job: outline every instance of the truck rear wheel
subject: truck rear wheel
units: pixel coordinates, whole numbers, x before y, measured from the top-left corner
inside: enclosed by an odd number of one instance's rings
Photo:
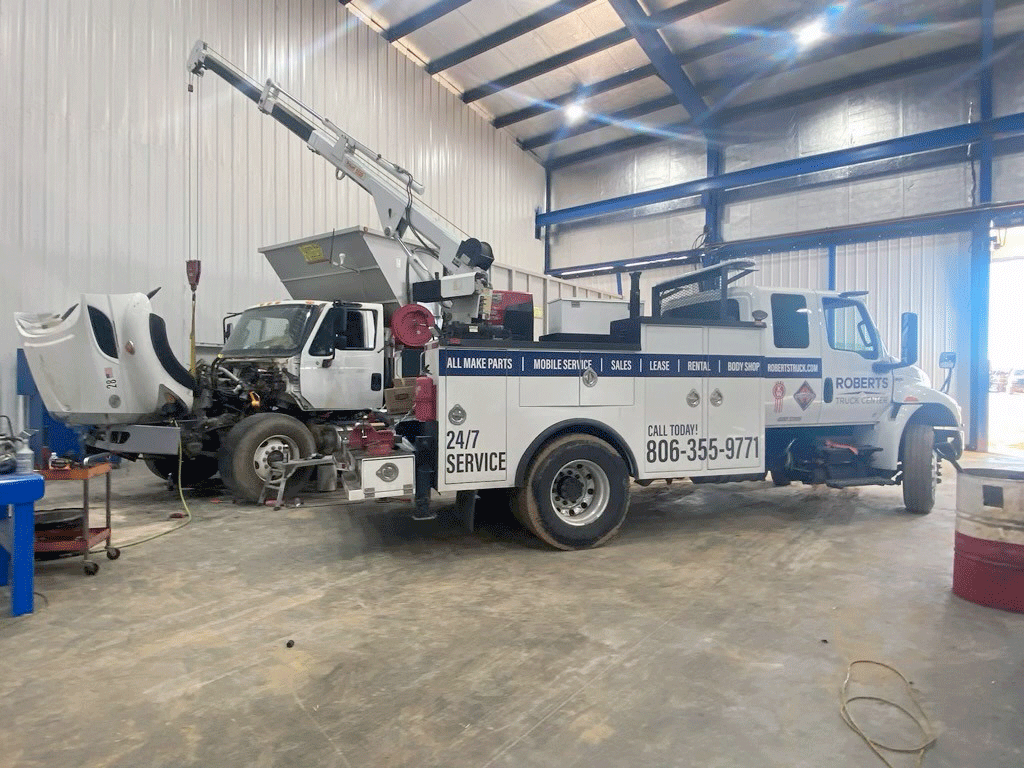
[[[315,442],[312,434],[303,423],[288,415],[271,413],[259,413],[245,418],[232,427],[222,442],[219,454],[219,467],[221,476],[228,489],[238,498],[250,501],[257,501],[269,475],[271,463],[310,457],[315,451]],[[312,468],[298,470],[289,481],[289,489],[299,489],[312,475]]]
[[[606,442],[590,435],[570,435],[554,441],[541,450],[531,464],[526,476],[525,487],[515,494],[514,509],[516,516],[530,532],[553,547],[564,550],[574,550],[596,547],[611,539],[618,531],[626,516],[629,503],[629,473],[621,456]]]
[[[180,486],[186,488],[193,487],[202,483],[214,476],[218,471],[218,459],[203,455],[194,457],[182,457],[180,469]],[[144,459],[146,466],[157,476],[166,481],[169,476],[176,485],[179,481],[179,457],[175,456],[155,456]]]
[[[937,455],[934,445],[934,428],[929,424],[911,424],[905,429],[903,441],[902,481],[904,502],[907,510],[917,514],[928,514],[934,506],[937,481]]]

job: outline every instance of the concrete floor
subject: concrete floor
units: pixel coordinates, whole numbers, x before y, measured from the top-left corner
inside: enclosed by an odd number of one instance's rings
[[[603,549],[572,554],[543,550],[520,530],[493,522],[473,534],[462,531],[450,512],[427,524],[409,521],[398,506],[380,503],[346,509],[306,506],[275,512],[192,495],[193,525],[136,548],[88,579],[74,560],[38,564],[38,612],[10,619],[5,589],[0,600],[0,766],[356,766],[553,766],[879,766],[879,761],[838,715],[838,692],[850,660],[866,657],[891,663],[907,674],[940,735],[925,766],[1021,766],[1024,760],[1024,616],[980,607],[951,596],[953,481],[946,482],[937,511],[922,518],[902,512],[898,488],[837,492],[756,484],[638,488],[622,535]],[[167,527],[177,501],[142,467],[114,477],[120,540]],[[912,742],[915,731],[873,711],[874,726]],[[894,765],[914,765],[912,757],[896,756]]]

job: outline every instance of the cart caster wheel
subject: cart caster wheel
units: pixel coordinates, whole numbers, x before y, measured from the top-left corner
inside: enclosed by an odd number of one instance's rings
[[[83,570],[86,576],[92,576],[97,574],[99,570],[99,564],[91,561],[88,561],[83,566]]]
[[[106,549],[106,556],[110,561],[116,560],[120,557],[121,553],[119,548],[114,547]]]

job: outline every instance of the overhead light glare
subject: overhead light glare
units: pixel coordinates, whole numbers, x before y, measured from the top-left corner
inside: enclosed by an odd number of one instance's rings
[[[566,121],[569,124],[574,124],[579,122],[585,116],[585,110],[581,103],[579,101],[570,103],[566,108],[564,112]]]
[[[795,33],[796,39],[801,48],[806,48],[811,47],[825,38],[827,34],[824,22],[819,20],[808,24],[798,29]]]

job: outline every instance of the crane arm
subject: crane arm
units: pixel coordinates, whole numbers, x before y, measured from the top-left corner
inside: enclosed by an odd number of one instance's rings
[[[417,198],[425,189],[405,168],[387,160],[284,90],[272,80],[261,84],[208,46],[204,41],[198,41],[192,50],[188,63],[188,70],[197,75],[210,71],[222,78],[255,103],[261,111],[272,117],[305,142],[310,150],[323,157],[335,167],[337,179],[349,178],[372,196],[386,236],[400,240],[409,230],[434,253],[446,275],[478,272],[484,281],[493,258],[489,246],[473,238],[464,239],[458,231],[436,213],[417,205]]]

